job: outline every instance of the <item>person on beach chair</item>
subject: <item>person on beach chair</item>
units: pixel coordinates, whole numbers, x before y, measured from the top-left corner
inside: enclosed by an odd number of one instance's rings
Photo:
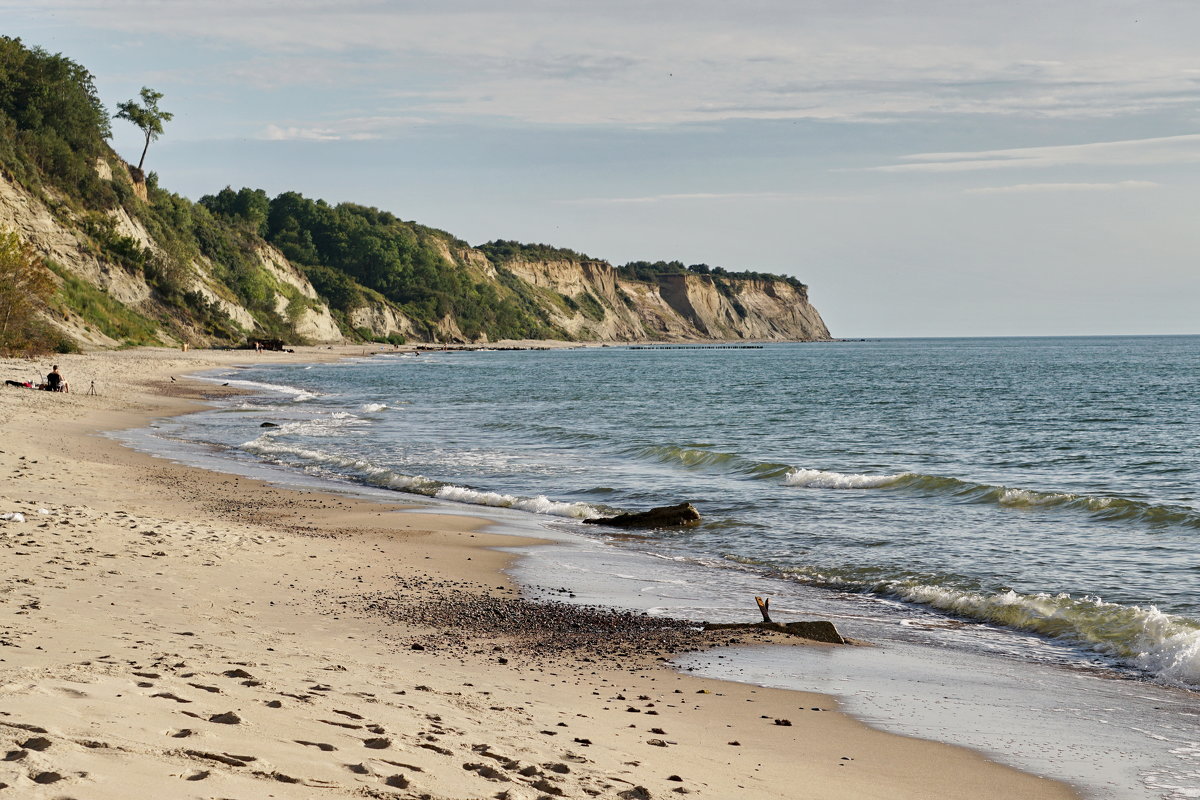
[[[52,371],[46,377],[45,389],[48,391],[63,392],[69,392],[69,387],[58,370],[58,366],[53,364]]]

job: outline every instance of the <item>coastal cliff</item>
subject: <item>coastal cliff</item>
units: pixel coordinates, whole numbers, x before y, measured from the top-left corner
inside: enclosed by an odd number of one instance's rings
[[[78,207],[26,188],[5,175],[0,176],[0,230],[16,231],[52,268],[60,288],[47,317],[65,335],[85,345],[222,343],[260,336],[315,343],[352,341],[485,342],[505,338],[555,338],[580,341],[829,340],[830,334],[803,285],[793,279],[702,274],[687,269],[638,277],[605,261],[583,257],[542,259],[496,255],[488,246],[473,248],[443,232],[403,223],[419,229],[439,273],[453,272],[481,302],[472,315],[444,300],[422,315],[369,285],[374,274],[369,263],[357,274],[320,264],[321,255],[294,260],[269,240],[244,228],[235,217],[195,204],[188,210],[205,221],[200,232],[166,228],[162,220],[190,202],[152,185],[142,201],[124,163],[113,155],[97,161],[96,174],[117,188],[124,202],[104,211]],[[497,308],[508,311],[515,320],[486,316]],[[213,244],[212,227],[225,239]]]
[[[559,339],[579,341],[828,340],[831,335],[808,298],[807,287],[795,278],[673,262],[614,264],[565,249],[500,240],[474,246],[450,234],[378,209],[347,203],[333,205],[289,191],[270,199],[263,190],[227,188],[194,201],[162,188],[157,175],[129,167],[107,144],[109,113],[97,98],[90,73],[70,60],[0,36],[0,82],[12,90],[0,94],[0,237],[16,235],[22,252],[14,268],[47,272],[39,285],[53,288],[35,298],[14,289],[13,296],[31,306],[24,318],[41,317],[40,348],[157,344],[238,345],[253,339],[276,339],[291,343],[330,343],[347,341],[475,343],[511,339]],[[0,340],[0,350],[17,346]]]
[[[607,262],[587,259],[539,261],[515,260],[503,261],[501,267],[536,290],[551,323],[576,339],[603,341],[678,340],[728,340],[743,339],[819,341],[830,339],[830,334],[816,309],[809,302],[806,288],[780,279],[727,278],[688,272],[662,274],[651,280],[637,280],[622,275],[620,270]]]

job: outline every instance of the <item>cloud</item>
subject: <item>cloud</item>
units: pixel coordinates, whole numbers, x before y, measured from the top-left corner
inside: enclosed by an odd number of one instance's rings
[[[1064,0],[1037,8],[1033,26],[1027,4],[818,0],[749,0],[736,4],[707,0],[617,1],[589,4],[544,0],[511,0],[502,6],[483,0],[349,0],[334,5],[323,0],[208,0],[201,2],[150,0],[39,0],[37,14],[52,14],[107,33],[210,48],[223,60],[230,52],[254,54],[239,70],[243,81],[260,88],[301,83],[333,89],[363,106],[361,96],[406,92],[418,113],[550,124],[648,126],[739,119],[790,119],[881,122],[954,116],[1095,119],[1193,108],[1200,94],[1194,43],[1181,33],[1200,25],[1200,6],[1164,4],[1162,9],[1115,0],[1099,8],[1093,0]],[[28,0],[0,0],[0,9],[28,10]],[[1132,36],[1126,11],[1136,12],[1138,36]]]
[[[622,204],[643,204],[669,202],[716,201],[758,199],[785,199],[799,196],[793,193],[777,192],[744,192],[742,193],[687,193],[665,194],[631,197],[595,198],[583,198],[563,201],[574,204],[599,204],[603,205]]]
[[[1112,191],[1138,189],[1159,188],[1161,184],[1150,181],[1127,180],[1118,182],[1100,183],[1045,183],[1019,184],[1007,186],[974,188],[965,190],[966,194],[996,194],[1029,193]]]
[[[267,124],[260,132],[258,138],[275,141],[361,141],[381,139],[395,134],[401,130],[428,124],[429,120],[417,117],[399,116],[366,117],[348,118],[317,125],[291,125]]]
[[[281,127],[270,123],[265,128],[260,137],[272,141],[334,141],[342,139],[341,135],[330,129],[310,128],[305,128],[294,126]]]
[[[1100,166],[1147,166],[1192,163],[1200,163],[1200,133],[1176,136],[1079,144],[962,152],[920,153],[901,157],[902,163],[866,168],[867,171],[894,173],[925,172],[953,172],[1018,168],[1038,168],[1079,165]]]

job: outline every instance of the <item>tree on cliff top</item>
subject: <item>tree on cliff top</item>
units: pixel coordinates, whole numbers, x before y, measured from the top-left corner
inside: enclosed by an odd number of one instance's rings
[[[114,117],[132,122],[145,133],[145,145],[136,169],[140,175],[147,150],[150,142],[157,139],[163,132],[163,123],[173,119],[173,114],[159,109],[158,102],[164,95],[147,87],[142,87],[140,94],[144,105],[138,105],[133,99],[118,105],[118,112]]]
[[[110,115],[98,98],[91,73],[66,57],[26,46],[17,38],[0,36],[0,165],[8,178],[37,193],[45,186],[50,186],[70,198],[83,201],[90,208],[109,208],[117,201],[111,182],[98,179],[95,160],[108,154],[104,141],[110,135]]]

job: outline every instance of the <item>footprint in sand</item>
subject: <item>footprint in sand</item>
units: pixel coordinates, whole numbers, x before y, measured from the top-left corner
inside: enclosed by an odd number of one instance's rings
[[[206,770],[194,770],[182,776],[184,780],[191,781],[198,781],[207,779],[211,774],[211,772]]]
[[[30,775],[30,779],[34,782],[40,784],[52,784],[61,780],[65,777],[59,773],[51,771],[46,771],[35,773]]]
[[[189,683],[188,685],[194,688],[202,690],[207,692],[214,693],[221,693],[221,689],[217,687],[205,685],[197,683]]]
[[[337,748],[331,744],[318,742],[313,742],[301,740],[293,740],[297,743],[306,746],[315,747],[324,752],[330,752],[336,750]]]
[[[182,698],[172,693],[166,692],[152,694],[151,697],[158,698],[169,699],[181,703],[191,703],[193,701]]]

